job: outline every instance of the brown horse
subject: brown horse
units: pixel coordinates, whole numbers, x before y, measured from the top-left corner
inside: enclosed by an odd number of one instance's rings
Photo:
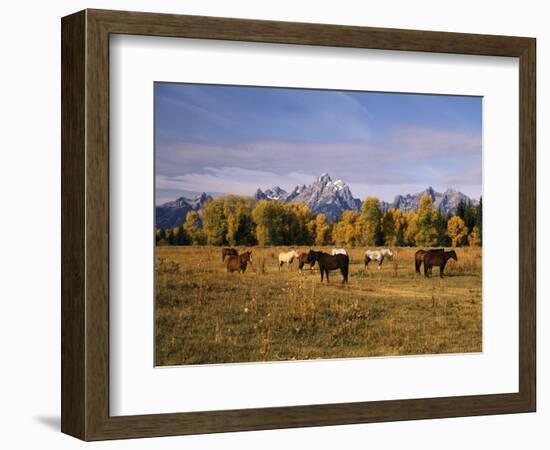
[[[238,256],[232,255],[228,256],[226,262],[226,266],[227,272],[232,272],[236,271],[244,273],[246,271],[247,265],[250,262],[252,265],[252,255],[250,251],[247,251]]]
[[[301,253],[299,256],[298,260],[299,264],[299,270],[301,274],[304,265],[308,263],[308,253]],[[310,270],[312,270],[315,263],[315,262],[310,263]]]
[[[446,252],[428,252],[424,257],[424,276],[427,277],[431,276],[433,266],[439,266],[440,270],[440,276],[442,279],[444,270],[446,264],[449,259],[453,259],[457,262],[457,256],[454,250]]]
[[[439,249],[419,250],[415,253],[415,271],[416,273],[420,273],[420,268],[424,260],[425,255],[430,252],[435,253],[441,253],[445,251],[444,247]]]
[[[349,261],[349,256],[344,254],[330,255],[328,253],[310,250],[307,260],[307,263],[311,264],[317,262],[319,266],[321,274],[321,282],[323,282],[324,274],[326,274],[327,284],[329,281],[329,271],[332,270],[340,269],[343,277],[342,283],[348,283]]]
[[[226,256],[238,256],[238,253],[236,249],[232,248],[229,248],[225,247],[227,248],[222,248],[222,262],[225,260]]]

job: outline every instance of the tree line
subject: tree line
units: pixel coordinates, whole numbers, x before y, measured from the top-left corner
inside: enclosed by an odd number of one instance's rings
[[[200,216],[195,210],[188,212],[184,224],[171,229],[156,229],[156,245],[224,245],[235,246],[332,245],[353,247],[360,246],[478,246],[482,245],[482,198],[476,206],[464,201],[459,202],[456,214],[444,213],[435,208],[429,195],[425,195],[420,199],[418,211],[401,211],[396,208],[382,211],[378,198],[366,197],[359,211],[344,211],[338,221],[330,223],[324,214],[313,214],[306,205],[264,200],[257,201],[250,197],[229,195],[210,200],[205,205]]]

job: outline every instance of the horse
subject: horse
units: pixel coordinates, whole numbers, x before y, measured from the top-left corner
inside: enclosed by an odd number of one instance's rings
[[[305,264],[308,264],[308,253],[301,253],[299,256],[298,260],[299,264],[299,270],[301,274],[302,272],[302,270]],[[315,262],[309,262],[310,266],[310,270],[313,270],[313,265],[314,267]]]
[[[248,262],[252,263],[252,253],[249,251],[247,251],[238,256],[232,255],[228,256],[226,262],[226,266],[227,272],[232,272],[236,271],[244,273],[246,270]]]
[[[227,248],[222,248],[222,262],[225,260],[226,256],[238,256],[238,253],[236,249],[234,248],[229,248],[225,247]]]
[[[454,250],[449,251],[439,252],[429,252],[424,255],[424,276],[427,277],[431,276],[433,266],[439,266],[440,270],[440,277],[443,278],[443,274],[444,270],[446,264],[449,259],[453,259],[457,261],[457,256]]]
[[[292,250],[288,252],[283,252],[278,255],[279,267],[279,271],[281,271],[281,269],[284,263],[287,263],[287,267],[290,268],[290,264],[293,262],[294,258],[299,258],[299,254],[294,250]]]
[[[378,270],[380,270],[385,257],[388,256],[390,259],[393,258],[393,252],[389,249],[383,249],[381,250],[367,250],[365,253],[365,257],[364,261],[365,269],[366,270],[368,265],[371,260],[375,260],[378,261]]]
[[[415,254],[415,271],[416,273],[420,273],[420,268],[424,260],[425,255],[428,253],[441,253],[445,251],[445,249],[443,248],[437,248],[439,249],[435,249],[423,250],[424,249],[418,250]]]
[[[334,248],[331,253],[333,255],[342,254],[344,255],[348,255],[347,251],[343,248]]]
[[[349,256],[341,254],[333,255],[328,254],[328,253],[310,250],[308,254],[307,262],[311,264],[317,262],[319,266],[321,274],[321,282],[323,282],[324,274],[326,274],[327,283],[329,283],[329,271],[338,269],[341,271],[343,278],[342,282],[343,284],[348,282],[349,265]]]

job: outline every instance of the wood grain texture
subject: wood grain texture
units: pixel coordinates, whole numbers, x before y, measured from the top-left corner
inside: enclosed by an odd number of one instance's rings
[[[61,182],[62,202],[61,206],[62,254],[61,262],[62,266],[61,344],[62,362],[61,372],[62,402],[61,428],[63,432],[79,437],[83,437],[85,428],[84,417],[85,405],[85,344],[84,340],[86,319],[84,307],[85,297],[85,247],[84,243],[85,229],[85,176],[84,172],[85,146],[85,12],[80,12],[62,19],[62,47],[61,51],[62,65],[62,126],[61,133],[62,151],[61,170],[62,178]]]
[[[536,403],[535,263],[536,255],[535,203],[536,137],[535,114],[535,39],[527,38],[341,26],[96,10],[87,10],[62,19],[62,225],[63,241],[62,266],[62,431],[85,440],[110,439],[360,423],[535,411]],[[520,260],[528,263],[520,265],[519,308],[520,349],[519,356],[519,392],[505,394],[253,409],[113,417],[109,416],[109,39],[111,33],[342,47],[519,57],[520,63]]]

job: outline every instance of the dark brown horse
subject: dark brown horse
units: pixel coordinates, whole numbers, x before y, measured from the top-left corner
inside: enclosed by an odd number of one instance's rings
[[[302,272],[302,270],[305,264],[308,264],[308,253],[301,253],[299,256],[298,260],[299,264],[299,271]],[[309,262],[310,266],[310,270],[312,270],[314,265],[315,265],[315,262]]]
[[[349,261],[349,256],[343,254],[331,255],[327,253],[310,250],[308,254],[307,263],[311,264],[318,263],[321,274],[321,282],[323,282],[324,274],[326,274],[327,284],[329,281],[329,271],[338,269],[341,271],[343,278],[342,283],[348,283]]]
[[[236,249],[232,248],[222,248],[222,262],[225,260],[226,256],[238,256],[238,253]]]
[[[416,273],[420,273],[420,268],[424,260],[424,258],[426,254],[431,252],[436,253],[441,253],[445,251],[444,247],[439,249],[419,250],[415,253],[415,271]]]
[[[252,263],[252,255],[250,251],[247,251],[238,256],[232,255],[228,256],[226,262],[226,266],[227,272],[232,272],[236,271],[244,273],[246,270],[248,262]]]
[[[440,276],[442,279],[444,270],[446,264],[449,259],[453,259],[457,262],[457,256],[454,250],[444,252],[428,252],[424,257],[424,276],[427,277],[431,276],[432,271],[432,267],[439,266],[440,270]]]

